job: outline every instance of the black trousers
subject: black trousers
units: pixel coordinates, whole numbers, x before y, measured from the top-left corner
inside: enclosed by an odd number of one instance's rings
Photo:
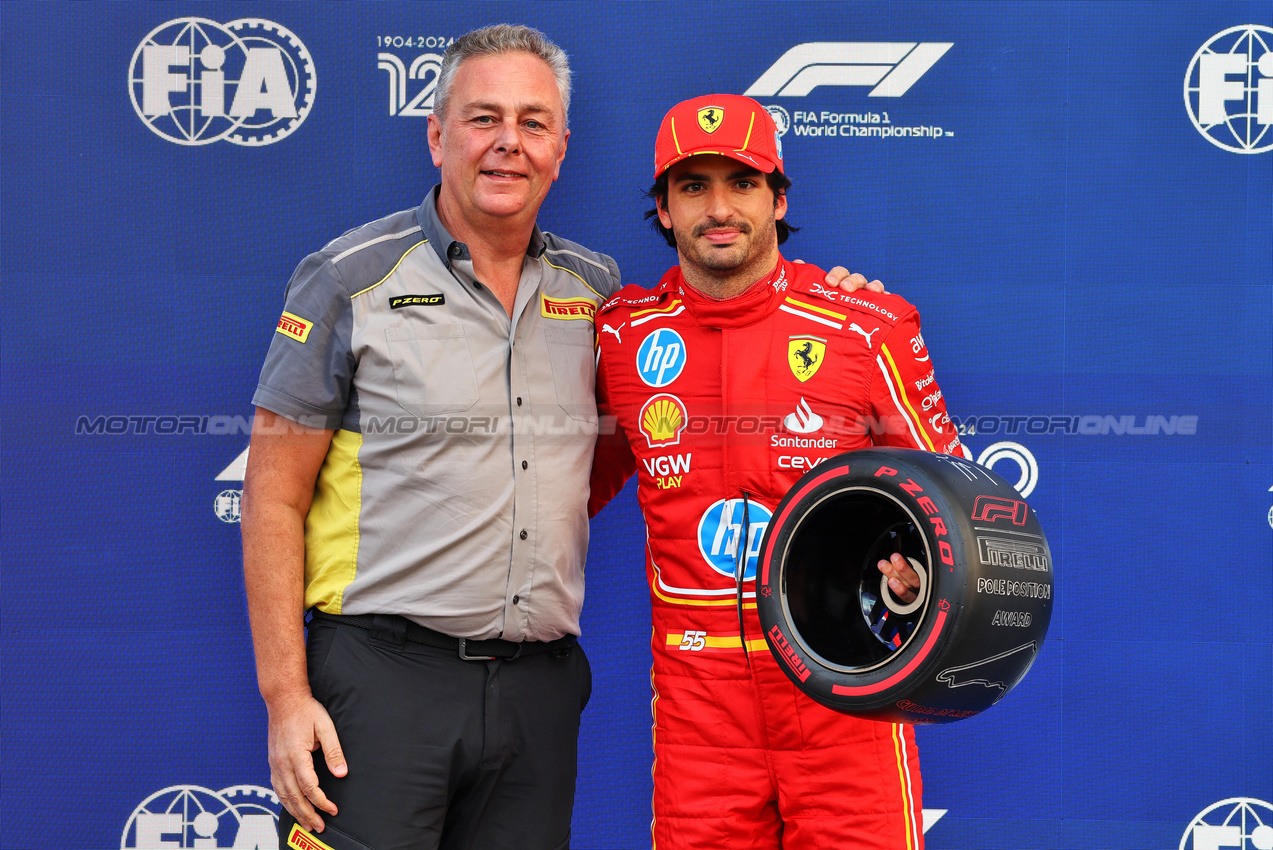
[[[314,758],[320,786],[340,811],[334,818],[320,812],[326,826],[316,839],[337,850],[568,850],[576,775],[579,720],[591,692],[591,670],[579,645],[510,660],[464,661],[454,652],[392,639],[392,634],[316,619],[310,624],[307,649],[310,688],[332,717],[350,769],[344,779],[332,777],[319,751]],[[280,848],[287,848],[294,820],[285,810],[280,820]]]

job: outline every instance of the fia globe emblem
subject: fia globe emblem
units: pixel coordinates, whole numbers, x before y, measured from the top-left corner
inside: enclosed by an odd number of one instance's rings
[[[783,106],[775,104],[765,106],[766,111],[769,112],[775,123],[776,129],[779,137],[783,136],[789,131],[791,123],[789,112]],[[779,141],[779,154],[781,157],[781,144]]]
[[[214,513],[219,520],[226,523],[239,523],[241,518],[241,506],[242,490],[229,489],[220,492],[214,501]]]
[[[237,850],[278,850],[279,800],[272,790],[252,785],[232,786],[218,791],[195,785],[178,785],[166,788],[152,794],[136,807],[126,824],[121,839],[120,850],[151,850],[155,848],[233,848]]]
[[[1222,848],[1236,848],[1240,850],[1273,850],[1273,805],[1259,799],[1237,797],[1223,800],[1210,806],[1195,816],[1182,837],[1179,846],[1179,850],[1218,850]]]
[[[316,92],[316,73],[308,50],[295,34],[278,24],[262,19],[238,19],[223,25],[209,19],[190,17],[171,20],[153,29],[135,49],[129,72],[129,95],[137,115],[152,132],[175,144],[194,146],[223,141],[246,146],[268,145],[294,132],[311,110]]]
[[[1197,51],[1186,72],[1184,83],[1185,104],[1195,128],[1214,145],[1228,151],[1245,154],[1261,153],[1273,149],[1273,46],[1273,28],[1256,25],[1245,25],[1230,28],[1216,34]]]

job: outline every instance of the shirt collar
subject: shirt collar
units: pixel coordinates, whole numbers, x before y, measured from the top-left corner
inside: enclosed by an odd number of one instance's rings
[[[471,260],[471,256],[467,245],[453,238],[442,223],[436,211],[437,198],[440,191],[439,183],[426,196],[416,213],[417,222],[420,226],[425,237],[441,261],[450,269],[453,262]],[[542,232],[536,223],[533,229],[526,255],[536,259],[540,258],[546,249],[546,243]]]

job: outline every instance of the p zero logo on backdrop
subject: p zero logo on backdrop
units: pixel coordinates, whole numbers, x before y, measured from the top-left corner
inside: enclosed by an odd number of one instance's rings
[[[256,146],[274,143],[295,131],[311,111],[316,91],[316,76],[311,55],[297,36],[279,24],[259,19],[238,19],[223,25],[205,18],[178,18],[158,26],[145,37],[133,55],[129,76],[130,95],[135,111],[150,130],[170,142],[183,145],[204,145],[223,140],[237,145]]]
[[[946,42],[915,43],[855,42],[812,42],[798,45],[788,50],[745,91],[749,97],[803,97],[819,86],[871,86],[870,97],[901,97],[954,45]]]
[[[1245,25],[1230,28],[1216,34],[1197,51],[1185,75],[1184,97],[1187,110],[1196,129],[1211,143],[1227,151],[1246,154],[1260,153],[1273,149],[1273,55],[1273,28],[1255,25]]]

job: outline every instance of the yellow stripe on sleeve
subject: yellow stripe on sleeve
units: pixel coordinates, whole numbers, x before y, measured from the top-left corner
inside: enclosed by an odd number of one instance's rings
[[[794,305],[826,315],[837,319],[843,321],[847,319],[847,315],[839,313],[829,309],[792,298],[788,297],[784,300],[790,304]]]
[[[901,376],[887,345],[881,343],[881,352],[887,361],[901,400],[917,426],[917,429],[929,451],[935,452],[937,451],[924,426],[924,421],[915,411],[908,397],[906,384]]]

